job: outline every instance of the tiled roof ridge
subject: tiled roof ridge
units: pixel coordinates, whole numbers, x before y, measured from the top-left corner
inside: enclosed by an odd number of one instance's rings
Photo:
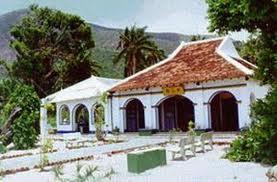
[[[246,66],[239,62],[231,56],[226,51],[223,47],[227,45],[225,44],[228,44],[228,41],[232,41],[230,37],[228,36],[227,35],[224,39],[216,49],[216,53],[227,61],[241,71],[247,75],[253,75],[253,70],[246,67]],[[230,51],[235,51],[235,54],[238,54],[237,51],[236,50],[232,50]],[[238,55],[237,56],[238,59],[243,59]],[[247,61],[243,60],[249,64],[251,64]],[[233,52],[230,54],[234,54],[234,52]],[[232,45],[234,48],[233,42]],[[254,65],[252,64],[254,66],[256,65]]]
[[[176,64],[180,65],[179,72],[183,70],[184,74],[188,74],[188,70],[186,70],[184,61],[195,62],[194,66],[198,65],[204,69],[197,72],[199,73],[191,73],[191,75],[184,75],[184,79],[188,79],[189,82],[193,80],[191,76],[194,75],[196,76],[195,80],[205,80],[209,79],[208,76],[212,79],[232,78],[243,77],[248,75],[252,75],[256,65],[249,63],[241,58],[233,44],[232,39],[227,36],[225,37],[220,37],[216,38],[197,41],[185,43],[186,42],[181,42],[177,49],[164,60],[145,69],[129,77],[124,79],[113,86],[109,91],[113,92],[113,91],[129,89],[141,87],[143,86],[150,87],[161,84],[162,85],[168,82],[175,84],[174,81],[177,83],[176,78],[168,79],[172,73],[165,71],[165,69],[170,69],[175,70],[176,74],[176,67],[172,67],[172,65]],[[200,78],[198,74],[203,74],[205,70],[208,71],[205,67],[202,67],[207,64],[215,64],[220,66],[224,66],[224,71],[220,71],[217,73],[210,73],[207,75],[203,75],[204,79]],[[146,83],[140,76],[140,75],[151,80]],[[207,62],[203,63],[203,65],[199,61],[207,58]],[[214,70],[223,70],[219,67]],[[231,75],[225,75],[228,71]],[[195,69],[198,67],[193,67],[190,69]],[[186,58],[181,56],[190,56]],[[160,77],[156,74],[162,74]],[[163,71],[159,73],[159,70],[163,70]],[[193,57],[198,54],[198,57]],[[161,80],[160,81],[156,80],[160,78]],[[166,75],[169,77],[162,77]],[[200,52],[204,51],[203,54]],[[179,73],[180,77],[182,74]],[[181,62],[180,58],[183,60]]]
[[[209,39],[195,41],[189,42],[187,42],[181,41],[179,46],[170,54],[169,53],[168,57],[163,60],[140,71],[120,81],[111,88],[114,88],[138,76],[139,75],[149,71],[153,69],[166,63],[175,57],[184,47],[196,44],[200,44],[210,42],[221,40],[224,40],[225,37],[218,37]]]

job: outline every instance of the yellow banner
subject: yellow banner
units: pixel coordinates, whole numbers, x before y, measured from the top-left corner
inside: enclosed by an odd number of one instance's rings
[[[183,87],[179,86],[180,87],[166,87],[162,88],[163,92],[163,95],[167,96],[172,95],[181,95],[185,93],[183,92],[185,92]]]

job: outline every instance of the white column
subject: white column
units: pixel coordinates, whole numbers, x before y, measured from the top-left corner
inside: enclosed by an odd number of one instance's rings
[[[238,98],[236,99],[240,101],[237,105],[238,105],[238,112],[239,128],[241,128],[245,126],[249,125],[251,120],[249,114],[250,116],[250,92],[246,87],[240,89],[240,94]]]
[[[94,122],[95,124],[94,113],[94,107],[90,107],[92,108],[88,109],[89,115],[89,131],[95,131],[95,127]]]
[[[153,113],[152,118],[153,116],[153,121],[155,124],[154,130],[155,129],[159,129],[157,130],[161,129],[159,127],[159,111],[158,106],[154,106],[156,107],[152,108]]]
[[[195,122],[196,128],[205,128],[204,118],[203,111],[203,104],[199,103],[195,103],[197,104],[194,104],[194,108]]]
[[[74,119],[75,114],[74,111],[75,106],[71,106],[70,104],[69,109],[70,121],[70,125],[72,129],[72,131],[76,131],[76,125]]]
[[[155,124],[152,118],[152,114],[151,110],[152,112],[151,101],[151,96],[149,93],[146,97],[146,101],[144,107],[147,107],[144,110],[145,124],[145,128],[152,129],[156,128],[155,127]]]
[[[41,100],[40,113],[40,134],[42,138],[43,140],[47,134],[47,116],[46,101],[47,100],[43,99]]]
[[[60,122],[61,124],[60,120],[61,116],[60,118],[60,105],[58,104],[56,104],[56,124],[58,132],[60,129]]]

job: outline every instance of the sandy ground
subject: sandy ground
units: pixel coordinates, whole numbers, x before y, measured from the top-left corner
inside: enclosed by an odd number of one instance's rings
[[[265,174],[269,167],[261,166],[260,164],[245,162],[241,163],[241,162],[234,163],[221,158],[224,153],[224,148],[227,146],[215,146],[214,150],[206,153],[197,153],[196,157],[193,157],[185,161],[180,160],[172,161],[168,152],[167,157],[168,164],[165,166],[155,168],[140,174],[127,173],[127,165],[126,154],[118,154],[110,157],[106,155],[99,155],[94,160],[81,162],[82,164],[97,165],[101,171],[105,172],[113,168],[116,173],[112,178],[106,181],[116,181],[120,182],[125,181],[136,181],[140,182],[145,181],[151,181],[190,182],[263,182],[267,181]],[[18,173],[13,175],[8,175],[2,179],[6,182],[23,182],[36,181],[45,182],[54,181],[53,174],[52,172],[39,172],[36,170],[30,170],[32,171]],[[75,168],[77,163],[72,163],[70,164],[66,164],[64,170],[67,176],[74,175]]]

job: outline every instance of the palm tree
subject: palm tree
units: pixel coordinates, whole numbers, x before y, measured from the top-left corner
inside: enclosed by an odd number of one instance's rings
[[[158,48],[158,47],[152,39],[151,41],[151,36],[145,33],[146,27],[140,28],[135,27],[137,26],[133,26],[130,28],[126,27],[124,31],[120,33],[118,46],[117,49],[120,50],[119,54],[115,57],[114,62],[114,63],[118,63],[121,59],[124,59],[124,65],[125,63],[124,72],[124,76],[127,77],[136,73],[136,72],[141,70],[165,58],[164,51]]]

